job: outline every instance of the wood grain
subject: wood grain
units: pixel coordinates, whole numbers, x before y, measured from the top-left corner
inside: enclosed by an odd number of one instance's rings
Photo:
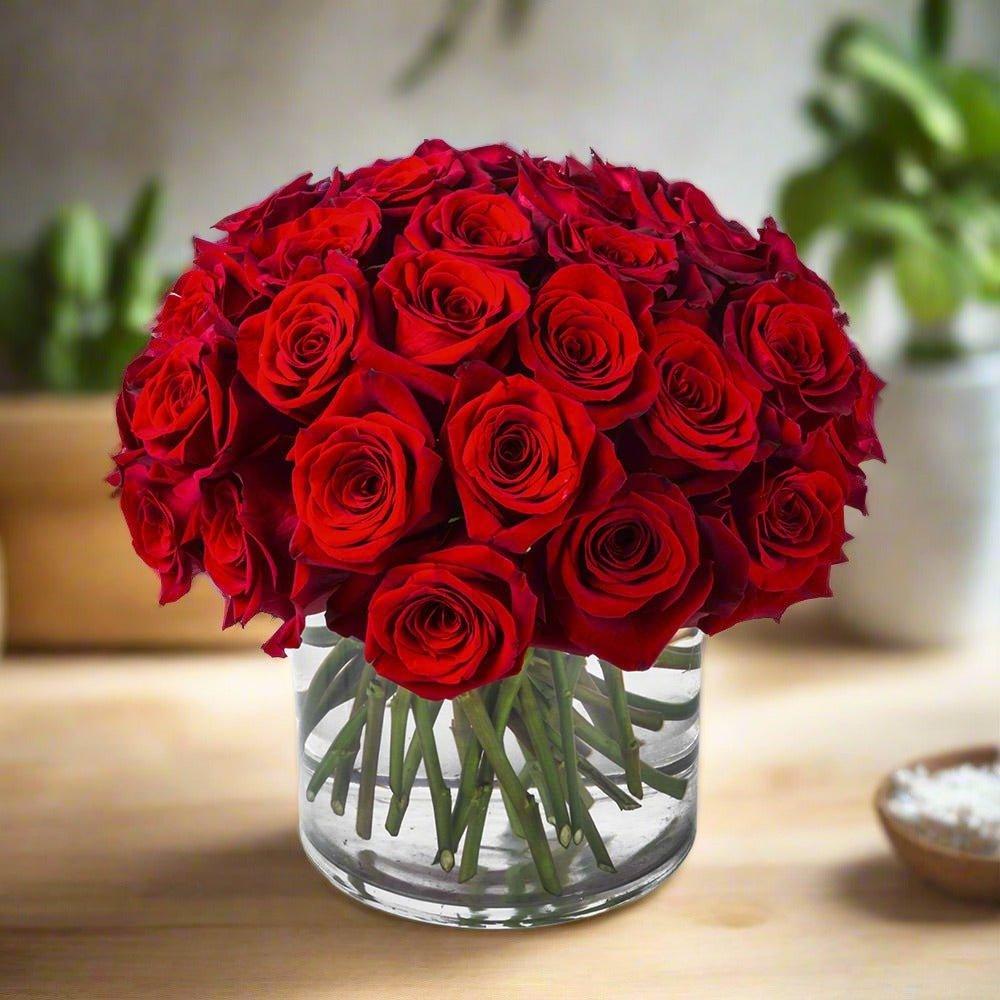
[[[260,657],[15,659],[0,667],[0,993],[4,997],[160,998],[501,997],[995,997],[1000,964],[1000,926],[995,908],[951,900],[922,885],[895,862],[871,812],[872,791],[884,771],[915,755],[997,738],[999,692],[996,665],[986,650],[912,655],[845,645],[818,648],[767,628],[711,643],[706,681],[699,834],[687,864],[662,889],[635,905],[581,924],[530,932],[481,934],[429,928],[394,920],[355,904],[325,885],[302,856],[295,836],[293,730],[288,668]]]

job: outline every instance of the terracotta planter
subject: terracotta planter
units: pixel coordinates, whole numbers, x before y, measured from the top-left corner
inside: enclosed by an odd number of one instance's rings
[[[136,557],[123,521],[104,479],[110,468],[109,456],[117,440],[111,397],[0,397],[0,451],[3,473],[0,477],[0,542],[5,553],[7,642],[9,647],[38,649],[155,647],[170,648],[251,647],[260,644],[273,629],[270,620],[221,633],[222,599],[206,578],[199,578],[187,598],[176,604],[160,608],[156,575]]]

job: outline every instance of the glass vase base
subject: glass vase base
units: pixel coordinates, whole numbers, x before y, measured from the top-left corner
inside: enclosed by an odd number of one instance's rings
[[[485,930],[517,930],[565,923],[596,916],[644,897],[659,886],[680,867],[694,843],[695,827],[691,824],[670,839],[666,854],[653,866],[637,874],[635,866],[631,866],[624,880],[618,881],[615,875],[602,874],[602,884],[587,890],[578,886],[566,887],[561,895],[541,900],[534,893],[519,906],[515,892],[508,903],[492,901],[487,905],[478,905],[460,897],[450,901],[418,895],[397,880],[380,881],[370,870],[364,874],[348,870],[333,862],[310,838],[306,828],[300,827],[300,839],[306,856],[331,885],[360,903],[389,914],[425,924]],[[572,846],[567,853],[588,851],[586,844]]]

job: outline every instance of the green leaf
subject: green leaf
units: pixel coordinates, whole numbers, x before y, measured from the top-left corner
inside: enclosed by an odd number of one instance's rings
[[[501,0],[499,12],[500,16],[500,31],[503,38],[509,42],[516,41],[524,34],[528,26],[534,7],[535,0]]]
[[[130,209],[119,245],[126,254],[150,252],[158,235],[162,219],[164,198],[162,184],[157,178],[152,178],[145,183],[136,196]]]
[[[973,159],[995,159],[1000,157],[1000,81],[996,76],[980,70],[965,67],[945,70],[942,74],[942,82],[962,119],[966,135],[966,153]],[[1000,165],[993,162],[991,172],[994,178],[1000,177]]]
[[[888,238],[896,242],[913,243],[934,250],[939,246],[940,237],[931,224],[926,211],[915,203],[887,198],[872,197],[860,200],[851,205],[845,217],[847,225],[872,237]]]
[[[836,222],[859,195],[862,185],[855,163],[847,156],[838,154],[816,166],[794,174],[786,180],[779,193],[778,217],[798,245],[804,248],[821,229]]]
[[[50,303],[48,326],[40,346],[40,372],[44,387],[57,391],[74,391],[81,385],[79,377],[81,346],[81,308],[72,297],[63,297]]]
[[[930,327],[947,324],[959,310],[966,293],[966,288],[961,259],[943,245],[934,246],[913,242],[901,242],[896,249],[893,262],[896,286],[905,308],[918,325]]]
[[[927,56],[942,57],[947,48],[951,31],[952,15],[952,5],[949,0],[922,0],[918,18],[918,40],[920,48]]]
[[[466,29],[471,16],[478,6],[479,0],[447,0],[441,19],[414,58],[398,77],[395,84],[397,90],[404,92],[411,91],[433,73],[439,65],[454,49],[459,39]]]
[[[964,144],[965,134],[962,119],[949,97],[926,67],[897,48],[893,43],[871,26],[849,21],[837,28],[830,37],[825,50],[824,63],[830,72],[884,90],[906,104],[927,135],[940,147],[951,152],[958,152]]]
[[[875,272],[891,256],[891,244],[882,239],[876,238],[860,232],[848,232],[832,260],[830,276],[831,284],[843,308],[850,313],[860,311],[863,294]]]
[[[108,283],[110,240],[106,227],[89,205],[75,204],[61,210],[50,228],[46,242],[48,271],[52,285],[57,295],[73,297],[81,302],[94,302],[104,295]]]

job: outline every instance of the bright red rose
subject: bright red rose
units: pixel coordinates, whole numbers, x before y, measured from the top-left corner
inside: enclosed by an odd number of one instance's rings
[[[531,637],[537,603],[524,575],[513,562],[484,545],[461,545],[427,554],[417,562],[392,569],[385,576],[371,600],[364,653],[378,673],[423,697],[435,700],[454,697],[473,688],[492,683],[519,672]]]
[[[527,287],[516,273],[438,251],[398,254],[385,266],[375,289],[378,326],[360,340],[355,358],[363,364],[394,373],[440,399],[447,399],[453,387],[453,371],[462,361],[476,359],[495,360],[506,335],[522,324],[531,300]]]
[[[537,293],[530,327],[521,328],[518,340],[521,359],[542,385],[583,403],[599,428],[611,428],[644,411],[651,403],[657,390],[656,372],[645,350],[633,312],[644,331],[648,332],[649,293],[637,288],[631,291],[635,305],[632,310],[621,285],[595,265],[569,265],[558,270]]]
[[[260,260],[260,266],[263,271],[284,281],[292,277],[305,260],[315,261],[314,270],[322,271],[327,255],[334,253],[357,259],[362,258],[372,247],[381,229],[381,213],[375,202],[367,198],[340,198],[310,209],[304,214],[257,237],[252,244],[253,251]]]
[[[157,315],[153,328],[155,336],[171,344],[188,337],[197,335],[206,325],[217,326],[224,321],[216,305],[217,285],[212,275],[200,268],[194,267],[180,275],[165,297]]]
[[[160,346],[157,341],[126,370],[126,388],[132,398],[130,421],[131,433],[154,459],[192,470],[214,465],[226,441],[230,426],[229,390],[235,369],[235,346],[231,340],[208,330],[203,335]]]
[[[305,173],[278,189],[256,204],[226,217],[215,224],[214,228],[227,233],[234,242],[249,240],[267,229],[277,226],[301,215],[320,201],[328,192],[330,185],[328,180],[311,183],[311,174]]]
[[[434,433],[410,391],[394,377],[372,371],[354,374],[345,381],[327,410],[308,427],[300,430],[291,453],[293,463],[292,488],[299,520],[290,546],[294,555],[317,565],[371,573],[384,569],[387,558],[400,558],[397,548],[405,537],[442,518],[433,493],[443,461],[434,450]]]
[[[545,544],[545,559],[548,583],[543,642],[608,659],[622,669],[644,669],[652,665],[679,628],[696,622],[713,589],[713,558],[691,505],[678,488],[656,475],[643,474],[630,477],[618,494],[598,510],[593,510],[563,524]],[[728,553],[727,574],[745,577],[745,559],[736,540],[729,536]],[[713,530],[729,535],[717,522]]]
[[[214,296],[217,309],[227,323],[220,331],[235,336],[235,328],[247,315],[256,310],[267,292],[262,282],[256,259],[245,245],[212,243],[195,238],[194,242],[195,252],[194,263],[200,269],[210,275],[215,289]]]
[[[131,536],[133,548],[142,560],[159,574],[161,585],[160,604],[177,601],[189,591],[193,577],[202,569],[197,554],[200,549],[196,515],[199,495],[198,484],[194,479],[155,463],[153,465],[135,464],[125,469],[121,477],[120,506]]]
[[[702,627],[713,633],[749,618],[768,617],[778,619],[791,604],[815,597],[830,596],[829,580],[831,565],[844,561],[843,546],[849,537],[844,526],[844,506],[851,483],[842,461],[824,434],[815,434],[796,464],[770,458],[763,466],[751,469],[732,485],[726,522],[744,543],[750,556],[749,583],[743,601],[730,614],[713,616]]]
[[[351,353],[361,337],[369,335],[373,324],[370,297],[366,282],[356,264],[340,255],[327,261],[327,273],[301,281],[293,281],[276,296],[266,311],[253,315],[241,325],[239,339],[239,369],[246,379],[272,406],[304,423],[322,409],[349,370]]]
[[[550,392],[524,375],[504,376],[482,364],[470,364],[462,370],[444,425],[443,436],[470,538],[489,542],[512,552],[523,552],[573,513],[600,505],[613,494],[625,477],[610,440],[598,431],[581,404]]]
[[[418,207],[404,232],[405,241],[416,250],[440,249],[461,256],[499,265],[515,265],[537,255],[538,247],[531,224],[513,199],[506,195],[465,189],[447,194],[439,200],[426,199]]]
[[[380,206],[384,216],[396,220],[408,218],[417,204],[427,195],[457,188],[470,179],[469,166],[452,146],[440,140],[429,140],[419,145],[411,156],[388,160],[378,160],[347,175],[344,188],[354,196],[363,195],[370,198]]]
[[[571,263],[592,263],[602,268],[620,281],[633,281],[665,292],[670,290],[668,279],[677,269],[677,250],[674,240],[627,229],[618,224],[565,217],[548,231],[548,253],[557,261]]]
[[[762,394],[704,331],[682,319],[669,319],[657,324],[650,355],[659,375],[658,393],[652,406],[633,422],[639,437],[651,453],[661,459],[657,466],[690,493],[714,488],[736,477],[755,457],[760,442],[757,420]]]
[[[824,423],[832,416],[849,413],[860,393],[858,366],[855,361],[856,353],[835,311],[835,304],[828,292],[808,280],[788,277],[762,283],[740,293],[726,310],[723,341],[730,354],[740,360],[745,371],[775,403],[781,416],[790,419],[806,432]]]

